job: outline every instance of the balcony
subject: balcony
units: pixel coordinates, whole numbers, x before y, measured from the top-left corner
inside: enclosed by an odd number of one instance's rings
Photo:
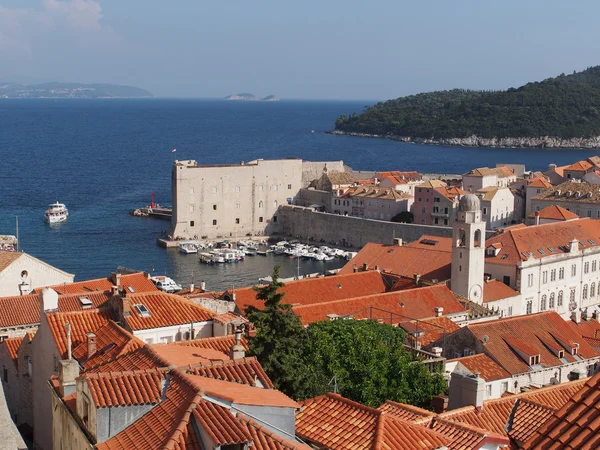
[[[438,211],[440,212],[432,212],[431,215],[433,217],[444,218],[448,218],[450,217],[450,213],[448,212]]]

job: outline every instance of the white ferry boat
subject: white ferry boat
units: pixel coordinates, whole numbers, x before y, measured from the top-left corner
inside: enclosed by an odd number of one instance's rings
[[[193,254],[198,253],[198,248],[195,242],[190,241],[186,241],[178,244],[179,251],[182,253],[187,254]]]
[[[177,292],[182,290],[182,286],[178,284],[172,279],[168,277],[164,276],[156,276],[149,278],[155,285],[159,290],[169,293]]]
[[[49,223],[49,224],[58,223],[66,221],[69,214],[67,209],[65,205],[58,202],[51,204],[47,210],[46,210],[44,215],[45,221]]]

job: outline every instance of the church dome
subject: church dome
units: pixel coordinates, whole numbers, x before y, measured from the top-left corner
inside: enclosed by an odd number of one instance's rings
[[[459,204],[459,212],[481,212],[480,199],[476,195],[472,194],[466,194],[460,199]]]

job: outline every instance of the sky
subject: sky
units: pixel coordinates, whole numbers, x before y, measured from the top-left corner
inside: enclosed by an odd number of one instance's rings
[[[221,97],[238,92],[249,92],[259,96],[274,94],[283,99],[330,99],[383,100],[426,91],[456,88],[483,89],[503,89],[600,64],[600,27],[596,25],[600,12],[600,2],[593,0],[570,1],[536,0],[471,1],[467,0],[360,0],[171,0],[0,0],[0,81],[32,83],[40,81],[94,82],[132,85],[144,88],[161,97]]]

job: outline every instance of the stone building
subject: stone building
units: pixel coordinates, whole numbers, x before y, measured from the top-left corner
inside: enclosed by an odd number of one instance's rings
[[[75,275],[67,273],[48,264],[26,253],[20,252],[4,251],[0,251],[0,297],[24,295],[28,294],[37,288],[66,283],[72,283]]]
[[[470,192],[474,192],[489,187],[507,187],[516,180],[516,176],[513,170],[506,166],[491,168],[486,167],[474,169],[463,175],[462,179],[463,183],[463,190]]]
[[[515,198],[510,188],[506,187],[488,187],[477,190],[476,194],[481,198],[482,218],[486,223],[488,229],[494,229],[509,225],[515,220],[514,214],[515,202]]]
[[[342,215],[354,216],[360,218],[389,221],[400,212],[408,211],[412,211],[414,196],[393,189],[371,185],[365,185],[349,189],[345,193],[338,197],[333,199],[333,204],[332,209]]]
[[[345,168],[342,161],[329,163],[321,162],[306,162],[299,159],[265,160],[260,159],[245,163],[226,165],[201,166],[194,160],[175,161],[172,173],[172,198],[173,210],[170,234],[173,238],[198,239],[231,238],[269,234],[271,221],[276,221],[275,213],[281,205],[292,204],[297,193],[314,179],[320,177],[324,166],[331,171],[345,172]]]
[[[415,189],[415,196],[413,209],[414,223],[420,224],[433,225],[450,226],[455,219],[459,200],[467,192],[457,187],[448,186],[443,181],[433,180],[418,185]]]
[[[600,191],[597,185],[578,180],[568,180],[558,185],[543,191],[531,199],[531,208],[532,212],[539,211],[551,205],[557,205],[583,218],[588,217],[596,219],[600,219]]]

